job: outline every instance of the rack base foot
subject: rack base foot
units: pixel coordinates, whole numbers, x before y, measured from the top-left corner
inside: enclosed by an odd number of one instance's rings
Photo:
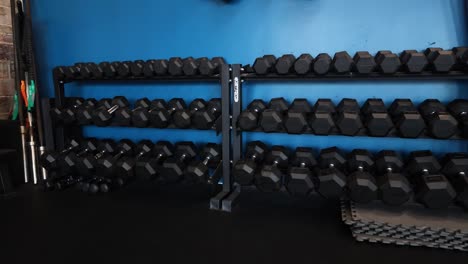
[[[235,206],[237,203],[237,198],[240,194],[241,189],[240,185],[235,184],[237,185],[232,186],[235,188],[230,192],[226,191],[223,191],[219,193],[214,197],[210,200],[210,209],[215,210],[227,212],[232,212],[232,210]]]

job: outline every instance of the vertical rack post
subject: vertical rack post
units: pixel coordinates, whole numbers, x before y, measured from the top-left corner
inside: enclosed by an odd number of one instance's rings
[[[53,72],[53,77],[55,96],[55,107],[63,108],[65,102],[64,85],[64,81],[62,80],[58,80],[55,70]],[[64,127],[62,126],[54,126],[55,128],[55,137],[56,141],[55,142],[55,146],[57,150],[62,150],[64,147],[65,136],[64,133]]]
[[[233,150],[232,159],[233,163],[240,159],[242,154],[242,132],[238,130],[237,121],[239,116],[242,110],[242,84],[243,80],[241,78],[241,64],[233,64],[232,67],[232,76],[233,90],[232,123],[232,127],[233,133],[232,137]]]

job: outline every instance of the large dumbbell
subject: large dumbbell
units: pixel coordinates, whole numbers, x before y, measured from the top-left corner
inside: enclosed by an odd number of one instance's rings
[[[264,192],[273,192],[278,191],[282,188],[283,172],[288,166],[289,155],[288,151],[285,147],[281,146],[272,146],[270,150],[265,158],[263,166],[259,172],[255,177],[255,184],[258,189]]]
[[[388,112],[382,99],[367,99],[361,111],[365,119],[365,125],[370,136],[383,137],[387,135],[394,126],[391,117]]]
[[[335,52],[332,62],[332,67],[333,71],[340,74],[347,73],[348,73],[353,70],[354,64],[353,58],[345,51]]]
[[[409,160],[407,164],[406,169],[411,178],[415,187],[415,198],[427,207],[433,209],[447,208],[453,201],[456,195],[455,191],[450,183],[444,175],[440,173],[441,165],[433,155],[431,151],[415,151],[410,153]]]
[[[120,108],[128,107],[129,106],[129,102],[128,101],[125,97],[121,96],[117,96],[112,99],[112,103],[109,109],[104,106],[99,107],[93,111],[92,118],[94,124],[98,126],[107,126],[111,123],[112,119],[113,118],[116,111]]]
[[[328,73],[331,69],[332,65],[332,58],[326,53],[319,53],[315,58],[313,62],[313,66],[312,67],[315,74],[320,75],[324,75]]]
[[[461,131],[461,135],[465,138],[468,138],[468,100],[464,99],[456,99],[454,100],[448,104],[447,108],[450,114],[451,114],[457,119],[459,126],[459,130]]]
[[[140,77],[144,75],[144,69],[145,61],[141,60],[134,60],[130,65],[130,71],[132,76],[136,77]]]
[[[447,72],[451,70],[454,66],[456,63],[456,58],[452,50],[444,50],[440,48],[427,48],[424,52],[427,58],[429,64],[428,68],[436,72]]]
[[[173,155],[173,146],[170,142],[166,141],[158,141],[154,146],[152,151],[152,155],[140,158],[136,163],[135,168],[135,172],[136,176],[140,179],[146,180],[155,179],[160,173],[160,167],[164,161],[164,160]]]
[[[275,71],[276,57],[273,55],[263,55],[265,56],[256,59],[253,65],[253,68],[256,74],[262,75]]]
[[[160,59],[156,60],[149,60],[144,63],[143,68],[143,74],[145,77],[162,76],[167,75],[168,73],[168,69],[169,61],[165,59]]]
[[[154,127],[161,128],[165,128],[169,126],[172,122],[174,114],[176,111],[183,110],[187,106],[182,98],[174,98],[168,101],[165,109],[161,109],[161,108],[151,111],[150,116],[151,123]]]
[[[95,110],[99,107],[102,107],[107,109],[111,107],[112,100],[108,98],[102,98],[94,105],[85,106],[80,108],[75,114],[77,124],[82,125],[88,125],[92,124],[93,120],[93,114]]]
[[[312,113],[311,112],[308,119],[308,123],[314,134],[321,135],[326,135],[330,134],[332,130],[335,126],[334,119],[336,111],[334,103],[329,99],[318,99],[313,108]]]
[[[316,172],[317,178],[318,180],[316,189],[319,194],[328,199],[336,199],[341,197],[344,193],[346,187],[347,181],[345,174],[343,172],[346,162],[345,158],[337,147],[329,147],[331,148],[321,149],[319,156],[319,168]]]
[[[129,77],[132,76],[131,67],[131,65],[134,63],[131,61],[121,61],[116,68],[117,72],[117,76],[123,78]]]
[[[241,130],[245,130],[250,131],[256,129],[258,126],[259,120],[259,116],[267,107],[264,101],[260,99],[254,99],[247,107],[247,109],[241,112],[238,118],[238,125]]]
[[[375,61],[377,66],[377,70],[385,74],[393,74],[397,72],[400,68],[401,66],[401,62],[399,56],[395,54],[388,50],[382,50],[377,53],[375,57]]]
[[[442,172],[449,180],[455,189],[457,193],[456,202],[468,210],[468,155],[465,153],[448,153],[443,159],[444,166]]]
[[[294,70],[297,74],[302,75],[304,75],[310,72],[311,70],[311,66],[313,62],[314,58],[309,54],[301,54],[294,63]]]
[[[140,128],[147,127],[151,122],[151,116],[154,112],[162,109],[166,109],[167,107],[165,100],[161,99],[155,99],[150,102],[149,108],[143,107],[134,110],[132,114],[132,119],[131,123],[135,126]]]
[[[237,161],[234,165],[232,171],[234,181],[244,186],[248,185],[252,185],[254,183],[255,175],[260,164],[263,160],[268,149],[264,143],[260,141],[252,141],[247,144],[246,154],[245,152],[245,158]]]
[[[288,108],[288,104],[284,98],[280,97],[281,98],[275,98],[271,99],[268,108],[261,113],[260,118],[260,126],[264,132],[279,132],[283,130],[284,114]]]
[[[278,58],[275,65],[275,69],[278,74],[287,74],[293,72],[296,59],[294,55],[290,54],[286,54]]]
[[[381,200],[385,203],[391,205],[402,205],[410,199],[412,194],[412,187],[409,181],[402,173],[402,171],[404,164],[401,158],[395,151],[389,150],[382,150],[377,155],[375,162],[378,175],[377,182],[379,189],[379,195]]]
[[[70,106],[70,108],[66,107],[62,108],[54,107],[50,110],[50,115],[52,120],[56,122],[63,122],[65,125],[65,113],[66,109],[75,109],[81,106],[85,103],[84,99],[80,97],[74,97],[72,98],[66,98],[66,105]],[[74,112],[72,112],[73,118],[74,116]],[[69,124],[73,122],[68,123]]]
[[[449,113],[448,113],[446,108],[439,100],[435,99],[428,99],[420,104],[419,109],[427,124],[430,133],[433,137],[441,139],[446,139],[451,137],[455,135],[458,131],[458,123],[454,117]]]
[[[426,125],[423,118],[410,99],[395,99],[389,109],[389,113],[391,114],[393,122],[401,137],[408,138],[416,138],[420,136],[424,132]]]
[[[312,169],[317,165],[312,149],[303,147],[296,148],[294,157],[291,162],[292,166],[289,168],[288,172],[285,177],[285,185],[286,189],[289,193],[293,195],[306,196],[310,194],[316,187],[316,180],[314,177]]]
[[[208,61],[208,58],[204,57],[195,59],[190,57],[190,58],[185,59],[183,65],[183,70],[184,74],[188,76],[192,76],[200,74],[200,70],[199,70],[201,62],[204,61]]]
[[[80,155],[76,160],[76,167],[78,174],[84,177],[88,177],[94,175],[96,171],[97,161],[98,159],[107,154],[113,154],[116,150],[116,145],[114,141],[108,139],[104,139],[99,141],[96,153],[91,152],[87,152]]]
[[[305,132],[309,128],[308,123],[308,116],[312,110],[310,105],[307,100],[308,99],[300,98],[298,99],[294,99],[289,108],[287,112],[285,117],[284,126],[287,132],[293,134],[300,134]]]
[[[191,183],[207,183],[209,175],[209,167],[216,167],[219,163],[221,159],[221,145],[214,143],[207,143],[203,148],[200,154],[200,158],[203,160],[193,160],[187,167],[185,173],[185,178],[186,182]]]
[[[172,76],[180,76],[184,74],[183,69],[184,61],[187,59],[183,59],[179,57],[173,57],[169,59],[168,69],[168,73]],[[192,57],[187,58],[188,59]]]
[[[102,69],[103,73],[103,77],[107,79],[111,79],[115,77],[117,73],[116,68],[117,67],[119,63],[117,62],[111,62],[113,63],[106,62],[102,62],[97,65]]]
[[[62,112],[61,118],[62,122],[66,125],[71,124],[78,120],[78,116],[83,109],[93,109],[97,106],[97,102],[94,98],[90,98],[85,100],[80,104],[76,103],[73,105],[69,107],[64,108]]]
[[[404,50],[400,55],[400,60],[402,64],[402,69],[409,73],[420,73],[425,70],[428,64],[428,62],[426,57],[423,52],[419,52],[415,50]]]
[[[348,169],[351,173],[348,177],[347,185],[349,192],[349,197],[354,201],[358,203],[368,203],[372,201],[377,199],[378,195],[378,189],[376,180],[372,174],[371,174],[374,168],[374,162],[372,154],[368,151],[363,149],[355,149],[349,154],[347,162]]]
[[[192,117],[196,112],[205,108],[207,104],[205,100],[198,98],[191,102],[188,109],[183,109],[175,111],[173,115],[173,121],[176,127],[181,128],[189,128],[192,124]]]
[[[72,66],[64,67],[64,73],[66,78],[70,80],[72,80],[78,78],[80,74],[80,67],[78,65],[74,65]]]
[[[221,70],[222,65],[226,64],[226,63],[223,57],[214,57],[210,60],[203,60],[200,62],[199,69],[200,74],[206,76],[211,76],[215,74],[219,74]]]
[[[62,164],[60,164],[60,160],[64,158],[62,157],[69,152],[74,150],[78,148],[81,144],[79,142],[73,139],[71,139],[68,143],[66,148],[59,152],[55,151],[47,151],[41,155],[39,161],[42,167],[48,171],[54,170],[59,168],[58,167]]]
[[[65,168],[65,171],[73,172],[77,172],[77,161],[84,155],[89,153],[93,153],[97,150],[99,142],[98,142],[96,138],[88,138],[83,140],[80,144],[80,149],[79,147],[78,152],[72,151],[71,151],[64,155],[63,159],[63,163]]]
[[[103,70],[95,63],[90,62],[88,63],[84,63],[80,65],[80,74],[81,78],[86,79],[101,79],[103,76]]]
[[[374,71],[376,67],[375,59],[374,58],[369,52],[365,51],[357,51],[353,58],[354,64],[354,69],[357,73],[362,74],[368,74]]]
[[[145,97],[145,98],[138,99],[135,103],[135,106],[132,110],[128,107],[123,107],[116,110],[114,120],[114,124],[120,126],[130,126],[132,123],[132,118],[134,114],[138,114],[142,111],[149,109],[151,103],[149,99]],[[138,127],[140,127],[144,124],[138,123],[137,119],[137,124],[134,124]]]
[[[97,175],[105,177],[111,177],[116,176],[117,161],[125,156],[129,156],[133,155],[135,148],[135,144],[131,141],[127,139],[123,139],[118,142],[115,153],[111,154],[107,154],[97,159],[96,168]]]
[[[124,157],[117,160],[115,168],[115,172],[116,176],[126,181],[130,179],[134,178],[135,174],[136,163],[141,159],[148,156],[152,151],[155,145],[149,140],[143,140],[138,142],[135,148],[134,152],[135,156],[128,155]]]
[[[195,112],[191,117],[193,126],[198,129],[202,129],[205,130],[210,129],[214,127],[217,119],[221,114],[221,99],[219,98],[214,98],[210,100],[209,100],[205,108],[203,108]]]
[[[162,165],[162,172],[160,175],[163,181],[167,183],[172,183],[177,182],[181,180],[184,174],[186,168],[189,163],[194,159],[197,154],[197,149],[193,142],[179,142],[175,144],[175,152],[173,156],[165,160]]]
[[[362,129],[363,125],[361,120],[360,109],[358,102],[355,99],[345,98],[337,105],[337,115],[335,123],[338,128],[343,135],[354,136]]]

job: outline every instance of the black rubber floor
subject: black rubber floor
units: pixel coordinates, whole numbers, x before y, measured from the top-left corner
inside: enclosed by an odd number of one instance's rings
[[[295,199],[280,194],[242,193],[240,207],[232,214],[222,213],[208,210],[208,196],[200,190],[170,187],[160,188],[149,186],[132,186],[127,189],[107,195],[92,196],[74,191],[44,193],[33,190],[21,190],[15,196],[0,200],[0,263],[201,263],[321,263],[370,263],[374,264],[393,263],[468,263],[468,254],[437,249],[405,247],[354,242],[349,230],[341,221],[338,204],[326,202],[313,198],[305,200]]]

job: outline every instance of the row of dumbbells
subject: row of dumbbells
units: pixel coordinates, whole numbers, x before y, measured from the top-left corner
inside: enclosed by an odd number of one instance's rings
[[[293,134],[311,133],[319,135],[341,134],[350,136],[363,135],[382,137],[393,135],[408,138],[416,138],[422,136],[428,136],[441,139],[446,139],[456,136],[468,137],[468,100],[458,99],[451,102],[446,106],[436,99],[427,99],[416,107],[410,99],[395,99],[388,109],[382,99],[368,99],[361,108],[359,104],[355,99],[344,98],[336,107],[331,99],[318,99],[313,107],[305,98],[296,99],[290,104],[283,98],[272,98],[268,105],[263,100],[257,99],[252,101],[244,111],[238,116],[238,125],[240,129],[248,131],[259,130],[266,132],[285,132]]]
[[[171,125],[178,128],[213,129],[217,120],[221,113],[221,100],[217,98],[212,99],[207,102],[203,99],[196,99],[191,102],[188,107],[183,99],[179,98],[173,98],[167,102],[162,99],[156,99],[151,101],[147,98],[143,98],[136,100],[134,108],[130,108],[130,103],[124,96],[117,96],[112,99],[105,98],[98,101],[92,98],[88,99],[78,98],[67,98],[66,107],[51,109],[51,117],[56,123],[66,125],[76,124],[81,125],[88,125],[93,124],[97,126],[125,126],[165,128]]]
[[[221,174],[216,175],[212,172],[219,165],[221,158],[220,144],[208,143],[199,148],[192,142],[179,142],[174,145],[166,141],[159,141],[155,143],[148,140],[142,140],[136,144],[129,140],[124,139],[117,142],[107,139],[99,140],[92,138],[79,140],[70,140],[65,149],[61,151],[48,151],[40,156],[40,165],[49,172],[49,179],[46,183],[47,189],[64,189],[75,185],[84,192],[107,192],[114,188],[117,188],[136,179],[149,180],[155,180],[161,183],[174,183],[181,182],[188,183],[217,185]]]
[[[319,75],[325,75],[329,73],[345,74],[351,72],[361,74],[369,74],[375,72],[392,75],[398,72],[413,73],[420,73],[424,71],[443,72],[448,72],[452,70],[465,70],[468,60],[467,47],[455,47],[451,50],[444,50],[441,48],[428,48],[422,52],[415,50],[405,50],[399,55],[387,50],[380,51],[374,56],[366,51],[359,51],[352,57],[345,51],[338,52],[334,54],[333,59],[328,53],[320,53],[315,58],[309,54],[302,54],[297,58],[291,54],[287,54],[277,58],[273,55],[265,55],[256,59],[252,67],[248,65],[244,67],[244,71],[264,75],[269,73],[286,74],[294,74],[303,75],[311,73]]]
[[[211,59],[204,57],[196,59],[190,57],[183,59],[179,57],[173,57],[168,60],[164,59],[152,60],[121,61],[94,63],[77,63],[72,66],[57,66],[54,71],[60,80],[91,79],[109,79],[120,78],[143,77],[149,78],[157,76],[194,76],[198,75],[207,76],[212,76],[220,72],[221,65],[226,64],[224,58],[220,57],[215,57]]]
[[[464,153],[455,153],[447,154],[442,160],[443,167],[431,152],[426,150],[411,152],[406,162],[393,150],[382,150],[375,156],[366,149],[356,149],[345,155],[336,147],[322,149],[317,157],[311,148],[298,147],[291,158],[289,150],[282,146],[272,146],[269,150],[264,143],[259,141],[248,142],[245,158],[236,162],[233,166],[233,176],[236,182],[244,186],[255,185],[260,191],[271,192],[284,190],[294,195],[306,196],[313,192],[317,192],[325,198],[334,199],[347,195],[354,201],[360,203],[367,203],[379,199],[390,205],[401,205],[410,201],[416,201],[429,208],[446,208],[455,203],[468,209],[468,155]]]

